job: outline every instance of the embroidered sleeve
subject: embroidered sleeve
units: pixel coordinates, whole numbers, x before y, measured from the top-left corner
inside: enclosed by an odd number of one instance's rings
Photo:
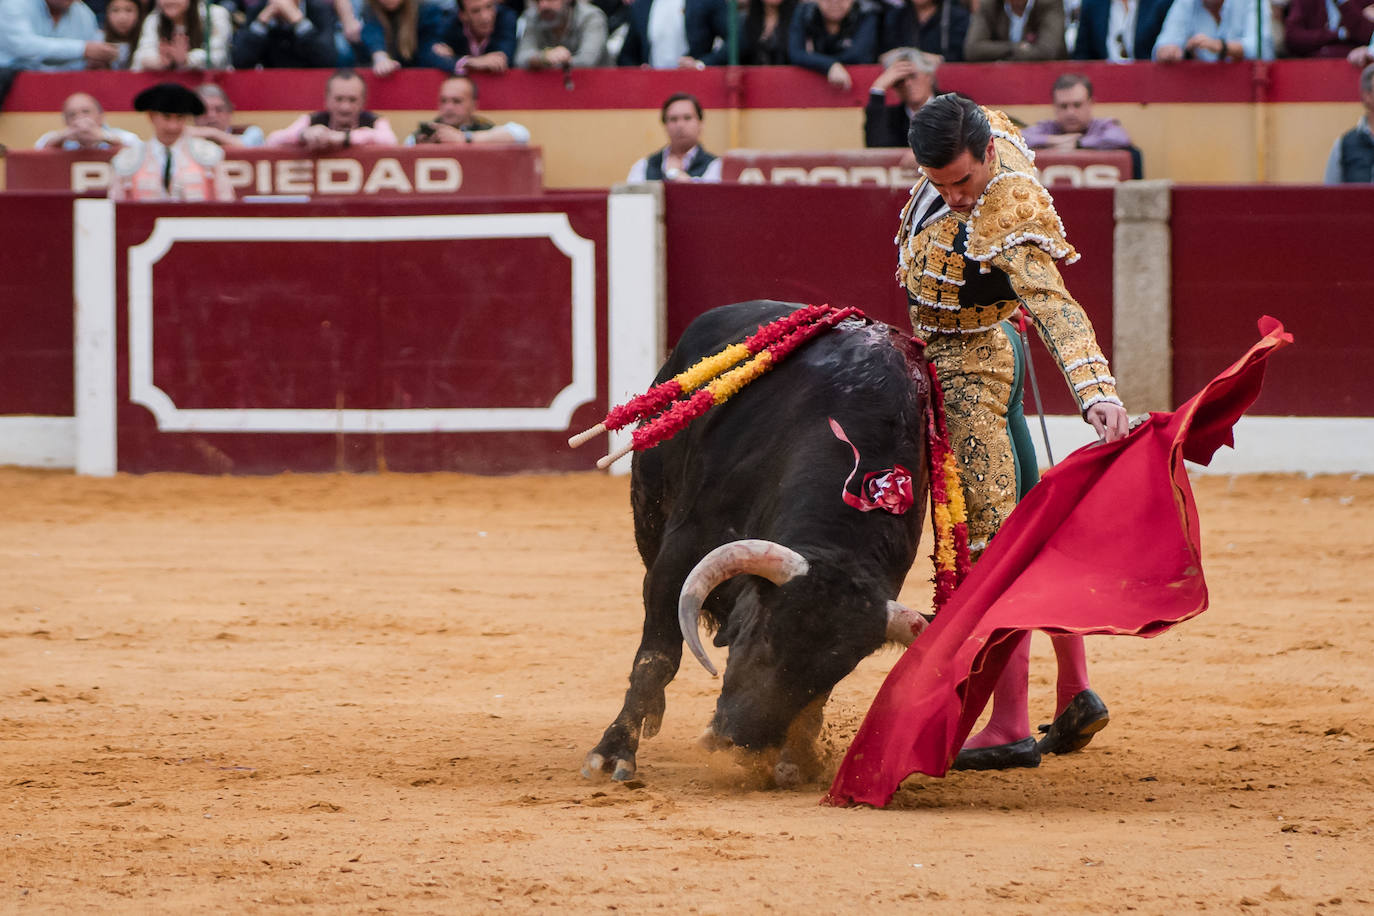
[[[1100,401],[1121,405],[1107,362],[1098,345],[1093,327],[1085,312],[1067,291],[1052,257],[1035,245],[1021,244],[1000,253],[993,261],[994,266],[1006,272],[1018,297],[1031,315],[1038,332],[1061,368],[1082,412]]]

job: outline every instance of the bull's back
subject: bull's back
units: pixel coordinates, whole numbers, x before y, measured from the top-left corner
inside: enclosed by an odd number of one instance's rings
[[[851,449],[834,436],[827,421],[834,418],[862,455],[858,479],[869,471],[901,464],[919,474],[924,465],[924,407],[919,356],[894,344],[895,336],[887,326],[852,322],[817,335],[724,404],[715,406],[673,439],[636,456],[634,493],[637,535],[647,563],[656,554],[664,525],[708,520],[712,529],[702,537],[717,544],[735,537],[795,538],[799,536],[850,537],[880,521],[862,518],[839,499],[840,490],[855,461]],[[660,374],[660,382],[802,306],[791,303],[755,301],[718,308],[701,316],[689,327]]]

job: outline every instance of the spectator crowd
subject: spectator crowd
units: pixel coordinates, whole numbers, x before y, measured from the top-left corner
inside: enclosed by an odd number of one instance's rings
[[[174,112],[180,127],[146,158],[147,168],[214,147],[267,146],[326,152],[354,145],[463,142],[529,143],[529,131],[515,122],[497,125],[477,115],[478,75],[498,75],[510,69],[559,70],[568,89],[576,68],[616,66],[661,69],[703,69],[728,63],[732,44],[741,65],[790,65],[813,71],[838,89],[850,90],[854,65],[882,63],[864,109],[865,146],[905,146],[909,119],[938,93],[936,72],[944,62],[1074,60],[1106,62],[1271,59],[1278,56],[1344,58],[1362,70],[1374,63],[1374,0],[736,0],[734,16],[729,0],[0,0],[0,78],[21,70],[123,69],[158,72],[269,68],[330,68],[323,108],[270,135],[232,122],[233,104],[221,89],[208,83]],[[1027,128],[1026,139],[1035,149],[1129,149],[1136,178],[1141,175],[1140,154],[1119,122],[1092,117],[1092,82],[1067,72],[1053,88],[1055,118]],[[678,94],[660,112],[669,144],[637,163],[630,177],[718,181],[720,162],[696,145],[704,112],[695,98]],[[402,68],[431,68],[446,73],[436,115],[405,136],[366,107],[367,85],[358,72],[384,78]],[[136,139],[106,125],[97,99],[77,92],[63,106],[63,127],[41,137],[40,149],[130,148]],[[1332,152],[1326,178],[1367,172],[1367,118]],[[1368,100],[1368,70],[1361,78],[1361,97]]]
[[[736,24],[725,0],[215,0],[0,0],[0,67],[15,70],[128,69],[139,71],[272,68],[353,67],[384,77],[403,67],[436,68],[452,75],[493,74],[515,68],[569,70],[584,67],[702,68],[728,63],[729,35],[736,34],[739,63],[750,65],[795,65],[819,73],[838,88],[851,88],[850,66],[875,63],[891,49],[916,49],[942,62],[1014,60],[1199,61],[1293,57],[1345,57],[1361,69],[1374,59],[1374,3],[1369,0],[738,0]]]

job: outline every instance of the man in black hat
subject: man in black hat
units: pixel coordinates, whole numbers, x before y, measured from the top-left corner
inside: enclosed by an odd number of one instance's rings
[[[114,200],[173,201],[234,200],[233,191],[218,167],[224,156],[222,149],[211,141],[192,136],[186,130],[195,116],[205,113],[204,104],[194,91],[174,83],[161,83],[144,90],[135,97],[134,109],[148,113],[154,132],[154,138],[123,148],[112,161],[114,173],[109,195]]]

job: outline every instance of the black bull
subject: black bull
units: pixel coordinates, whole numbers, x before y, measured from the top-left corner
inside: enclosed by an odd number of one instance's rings
[[[821,767],[815,749],[824,704],[834,686],[888,639],[908,643],[924,622],[895,601],[918,548],[927,485],[926,414],[929,386],[920,349],[886,325],[849,320],[805,343],[783,362],[667,442],[634,456],[631,493],[637,547],[645,564],[643,629],[623,707],[585,761],[584,776],[604,771],[623,781],[634,775],[639,738],[658,734],[665,709],[665,689],[680,667],[684,637],[712,673],[696,632],[699,611],[716,630],[715,645],[730,647],[722,689],[703,745],[753,751],[782,786],[816,778]],[[714,309],[694,320],[657,376],[660,383],[799,307],[794,304],[755,300]],[[837,419],[863,458],[850,491],[871,471],[902,465],[911,471],[915,504],[903,515],[853,509],[840,496],[854,463],[851,449],[833,435],[826,418]]]

